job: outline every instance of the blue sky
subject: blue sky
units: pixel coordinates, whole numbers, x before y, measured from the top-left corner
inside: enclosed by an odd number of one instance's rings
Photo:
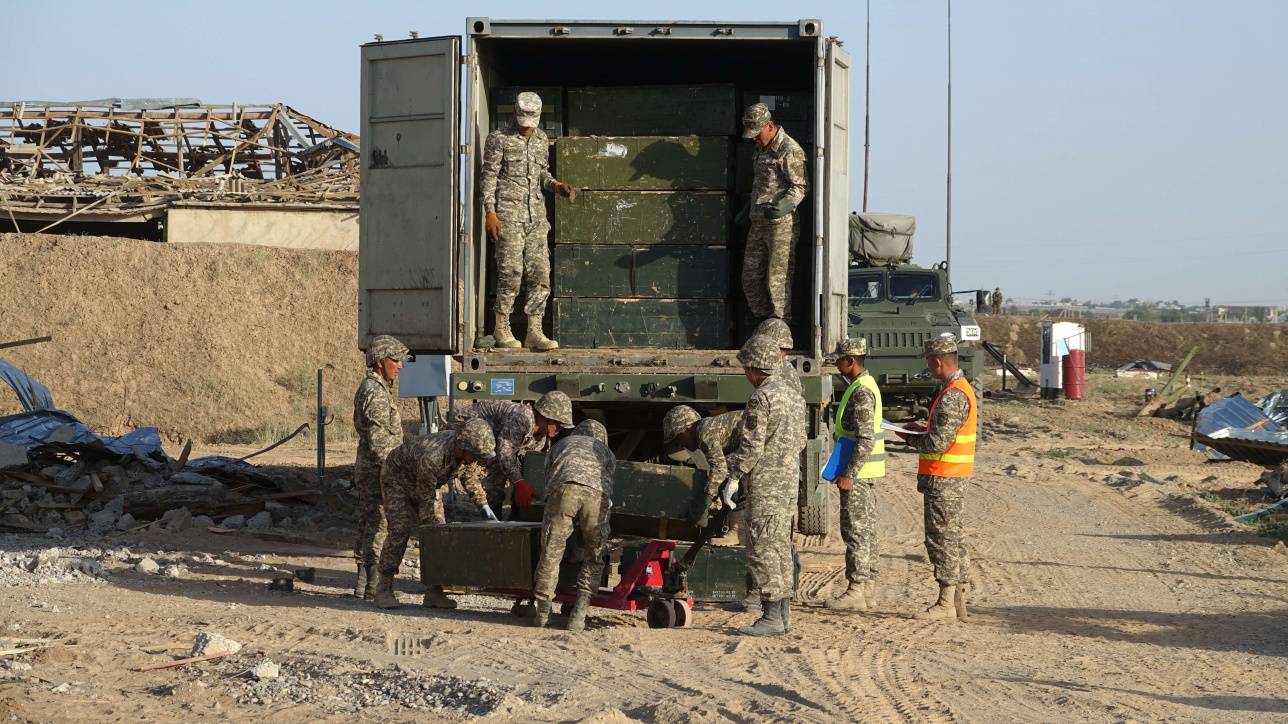
[[[1166,298],[1192,302],[1288,304],[1288,42],[1288,1],[1252,0],[1216,3],[1193,0],[958,0],[954,8],[954,284],[958,289],[1000,285],[1013,297]],[[619,4],[596,2],[454,4],[419,2],[248,2],[194,3],[62,1],[52,26],[49,7],[33,2],[9,4],[0,31],[0,63],[9,70],[0,89],[2,99],[77,99],[110,96],[193,96],[208,102],[284,102],[345,130],[358,130],[358,45],[379,32],[392,40],[416,29],[424,36],[462,33],[465,14],[510,17],[784,19],[819,17],[861,63],[863,48],[863,2],[735,2]],[[871,209],[918,215],[917,260],[928,264],[943,257],[945,148],[945,25],[943,0],[873,0],[872,164]],[[860,66],[853,89],[855,128],[861,128],[863,87]],[[861,164],[862,144],[856,138],[854,163]]]

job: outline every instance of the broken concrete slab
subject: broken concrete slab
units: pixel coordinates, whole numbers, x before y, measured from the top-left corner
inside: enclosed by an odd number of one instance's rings
[[[241,650],[242,644],[226,637],[219,633],[208,631],[202,631],[197,634],[190,653],[191,657],[229,655],[234,654]]]

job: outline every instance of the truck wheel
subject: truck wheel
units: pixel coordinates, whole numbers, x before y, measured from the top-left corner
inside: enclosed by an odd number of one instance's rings
[[[839,509],[839,493],[834,484],[824,483],[824,491],[820,498],[817,506],[798,507],[798,532],[803,535],[820,536],[826,537],[832,535],[833,529],[839,526],[839,519],[833,512]]]

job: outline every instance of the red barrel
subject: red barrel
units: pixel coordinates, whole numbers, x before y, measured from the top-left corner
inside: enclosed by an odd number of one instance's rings
[[[1070,400],[1083,400],[1085,395],[1085,351],[1074,349],[1062,358],[1063,385],[1066,398]]]

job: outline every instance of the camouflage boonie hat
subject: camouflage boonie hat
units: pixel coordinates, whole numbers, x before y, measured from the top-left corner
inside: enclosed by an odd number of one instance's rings
[[[843,357],[862,357],[867,355],[868,351],[867,342],[865,338],[847,338],[843,339],[838,343],[835,356],[838,360]]]
[[[664,444],[669,444],[682,432],[691,425],[701,420],[699,413],[692,407],[685,405],[679,405],[669,410],[664,417],[662,422]]]
[[[571,434],[591,437],[597,440],[606,446],[608,445],[607,431],[603,424],[593,419],[586,419],[575,426]]]
[[[536,413],[548,419],[558,423],[565,428],[573,428],[572,413],[572,404],[568,394],[558,391],[551,391],[541,396],[533,406]]]
[[[957,339],[950,333],[945,333],[937,337],[927,341],[925,344],[925,356],[937,356],[941,355],[954,354],[958,352]]]
[[[737,355],[737,362],[743,366],[770,372],[777,370],[782,365],[782,354],[776,342],[768,336],[760,335],[754,335],[746,342]]]
[[[476,454],[481,460],[491,460],[495,454],[495,437],[491,428],[482,418],[473,418],[468,420],[456,436],[454,442],[455,446],[466,452]]]
[[[406,361],[409,351],[406,346],[394,337],[387,335],[379,335],[374,338],[365,354],[366,363],[368,367],[374,366],[377,361],[384,359],[390,359]]]
[[[776,317],[770,317],[760,323],[755,330],[754,336],[767,336],[774,340],[782,350],[790,350],[795,348],[790,329],[784,320]]]
[[[763,103],[755,103],[748,107],[743,114],[742,121],[744,130],[742,135],[744,139],[751,139],[757,136],[766,123],[772,120],[772,116],[767,105]]]
[[[516,121],[521,128],[533,128],[539,125],[543,105],[540,96],[534,92],[526,91],[518,94],[515,104],[515,113]]]

